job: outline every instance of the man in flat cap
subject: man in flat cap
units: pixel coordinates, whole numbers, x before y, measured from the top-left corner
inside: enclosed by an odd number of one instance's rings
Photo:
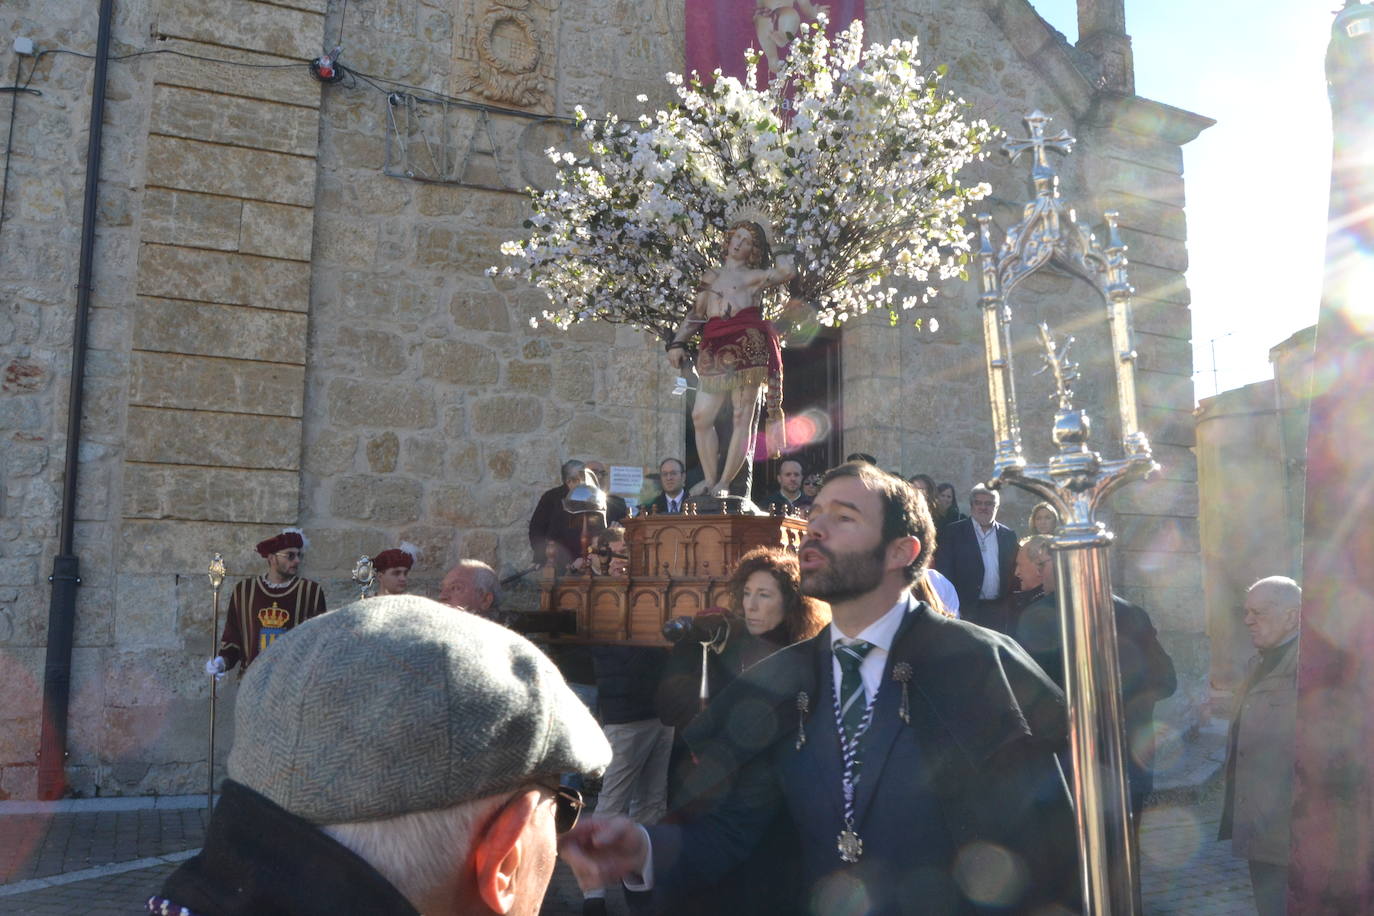
[[[324,614],[326,609],[323,591],[318,583],[297,576],[308,543],[300,529],[287,527],[281,533],[256,544],[256,551],[266,560],[267,570],[264,574],[240,581],[231,592],[228,612],[217,655],[205,663],[206,673],[219,678],[242,661],[241,673],[278,637],[306,620]]]
[[[563,774],[603,772],[612,754],[598,726],[546,656],[524,638],[492,622],[414,595],[370,598],[305,623],[254,664],[242,682],[235,713],[235,736],[225,780],[201,852],[181,865],[147,904],[150,913],[232,916],[239,914],[398,914],[538,914],[555,862],[557,836],[571,828],[581,803],[573,791],[559,786]]]
[[[399,595],[406,594],[408,589],[408,574],[418,557],[419,549],[413,544],[403,541],[398,548],[391,548],[378,553],[373,559],[373,566],[376,576],[379,596]]]

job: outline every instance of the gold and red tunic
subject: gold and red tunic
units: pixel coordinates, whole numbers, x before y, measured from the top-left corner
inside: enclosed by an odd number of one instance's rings
[[[729,317],[711,317],[702,328],[697,364],[701,392],[723,394],[735,390],[762,386],[767,417],[766,434],[767,453],[778,459],[787,446],[786,419],[782,409],[783,390],[782,385],[783,370],[780,341],[776,332],[757,307],[750,306]]]
[[[219,654],[224,658],[227,671],[242,660],[244,669],[275,639],[298,624],[326,612],[322,587],[312,580],[297,578],[282,589],[268,588],[258,576],[238,582],[231,593],[228,612],[221,639]]]
[[[757,307],[748,307],[727,318],[711,317],[702,329],[697,364],[701,390],[710,393],[724,393],[735,389],[766,385],[768,407],[777,408],[781,403],[783,367],[779,339],[771,324],[765,320]]]

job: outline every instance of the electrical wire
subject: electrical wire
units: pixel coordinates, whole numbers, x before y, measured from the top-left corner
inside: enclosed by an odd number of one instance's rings
[[[7,140],[5,147],[5,157],[3,181],[0,185],[0,228],[3,227],[5,217],[7,201],[8,180],[13,143],[13,137],[17,106],[17,98],[21,91],[29,91],[26,84],[21,88],[19,84],[19,79],[22,68],[22,57],[16,55],[16,67],[14,83],[14,87],[6,87],[11,89],[11,107]],[[38,66],[36,58],[32,67]],[[32,68],[28,79],[32,80]]]
[[[336,68],[342,73],[346,73],[367,84],[384,95],[393,95],[394,91],[377,84],[384,83],[400,89],[409,90],[418,99],[426,101],[440,101],[450,103],[457,107],[503,114],[532,119],[571,121],[569,117],[557,115],[536,115],[524,110],[501,107],[443,94],[388,78],[366,73],[337,63]]]
[[[347,88],[355,88],[360,81],[389,99],[397,94],[386,86],[407,91],[420,100],[445,102],[461,107],[531,118],[530,112],[484,104],[437,92],[389,78],[363,72],[335,62],[339,78]],[[41,90],[30,88],[31,83],[43,57],[62,54],[87,59],[95,59],[95,54],[62,48],[47,48],[36,52],[27,77],[21,83],[22,57],[17,57],[14,85],[0,88],[0,92],[11,92],[11,114],[4,154],[4,176],[0,186],[0,227],[4,222],[17,96],[22,92],[42,96]],[[150,48],[107,57],[111,61],[120,61],[152,55],[165,54],[187,59],[252,69],[289,69],[303,66],[310,67],[314,62],[304,59],[278,64],[255,63],[195,54],[171,48]],[[342,44],[348,0],[343,0],[337,47]],[[570,120],[560,116],[539,116],[551,120]]]
[[[348,0],[343,0],[338,36],[335,45],[336,49],[342,47]]]
[[[406,90],[421,99],[447,102],[462,106],[525,117],[530,117],[530,112],[489,105],[437,92],[397,80],[368,73],[336,63],[337,71],[352,78],[347,84],[352,89],[359,80],[384,95],[391,95],[393,91],[385,86]],[[253,69],[289,69],[309,65],[312,61],[302,58],[288,63],[272,64],[246,62],[195,54],[171,48],[151,48],[110,56],[110,61],[121,61],[151,55],[165,54],[195,60]],[[0,87],[0,91],[17,89],[35,94],[42,94],[29,87],[41,58],[49,54],[61,54],[94,60],[94,54],[61,48],[49,48],[38,51],[34,58],[34,62],[24,83],[15,87]],[[342,42],[343,32],[342,21],[338,40]],[[347,0],[342,7],[346,15]]]
[[[108,60],[119,61],[150,55],[165,54],[195,60],[217,63],[246,68],[263,69],[285,69],[298,67],[308,62],[303,59],[281,64],[266,64],[232,60],[193,54],[175,49],[167,48],[153,48],[140,50],[120,55],[111,55]],[[39,51],[35,58],[35,70],[38,60],[43,56],[49,54],[64,54],[93,60],[96,55],[67,49],[51,48]],[[33,73],[32,69],[28,78],[31,82]]]

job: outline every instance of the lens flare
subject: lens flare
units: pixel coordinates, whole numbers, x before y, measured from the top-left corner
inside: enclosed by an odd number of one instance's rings
[[[1328,238],[1327,265],[1323,296],[1325,305],[1338,311],[1357,335],[1367,336],[1374,333],[1374,257],[1357,236],[1355,226],[1336,231]],[[1361,224],[1370,217],[1367,211],[1359,214]]]
[[[812,893],[808,912],[830,916],[860,916],[872,910],[872,900],[863,882],[850,871],[845,870],[835,872],[827,876],[818,883]]]
[[[1145,865],[1153,869],[1175,869],[1188,865],[1200,852],[1204,837],[1203,826],[1193,811],[1182,807],[1162,807],[1149,811],[1150,829],[1142,832],[1140,844],[1142,857]]]
[[[993,843],[973,842],[959,850],[953,866],[954,878],[969,899],[980,904],[995,906],[1010,906],[1020,899],[1027,882],[1027,868],[1021,858],[1009,849]]]
[[[786,422],[787,448],[783,450],[785,455],[793,453],[818,442],[825,440],[830,434],[832,426],[829,416],[818,408],[808,408],[795,415],[788,415]],[[761,428],[754,438],[752,454],[755,462],[766,461],[770,456],[767,449],[765,430]]]
[[[6,855],[0,859],[0,884],[8,883],[14,876],[25,873],[25,868],[37,854],[52,819],[51,814],[9,816],[5,817],[6,839]],[[0,670],[6,673],[5,695],[9,709],[40,709],[42,705],[41,688],[37,677],[26,669],[26,660],[17,654],[0,649]],[[35,747],[39,742],[39,722],[33,721],[31,732],[22,738]],[[19,790],[22,798],[30,790],[26,787]],[[15,766],[10,772],[25,769]],[[16,725],[11,721],[6,726],[12,728]],[[34,662],[41,667],[41,657]],[[30,767],[36,777],[37,768]]]
[[[1176,730],[1162,722],[1156,722],[1139,729],[1128,735],[1129,753],[1140,766],[1157,771],[1166,771],[1178,765],[1181,759],[1183,750],[1181,737]]]

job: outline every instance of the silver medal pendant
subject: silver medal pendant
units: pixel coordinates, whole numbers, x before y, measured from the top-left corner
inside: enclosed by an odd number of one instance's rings
[[[856,863],[863,852],[863,842],[856,832],[851,827],[847,827],[840,832],[837,841],[837,848],[843,861],[847,863]]]

